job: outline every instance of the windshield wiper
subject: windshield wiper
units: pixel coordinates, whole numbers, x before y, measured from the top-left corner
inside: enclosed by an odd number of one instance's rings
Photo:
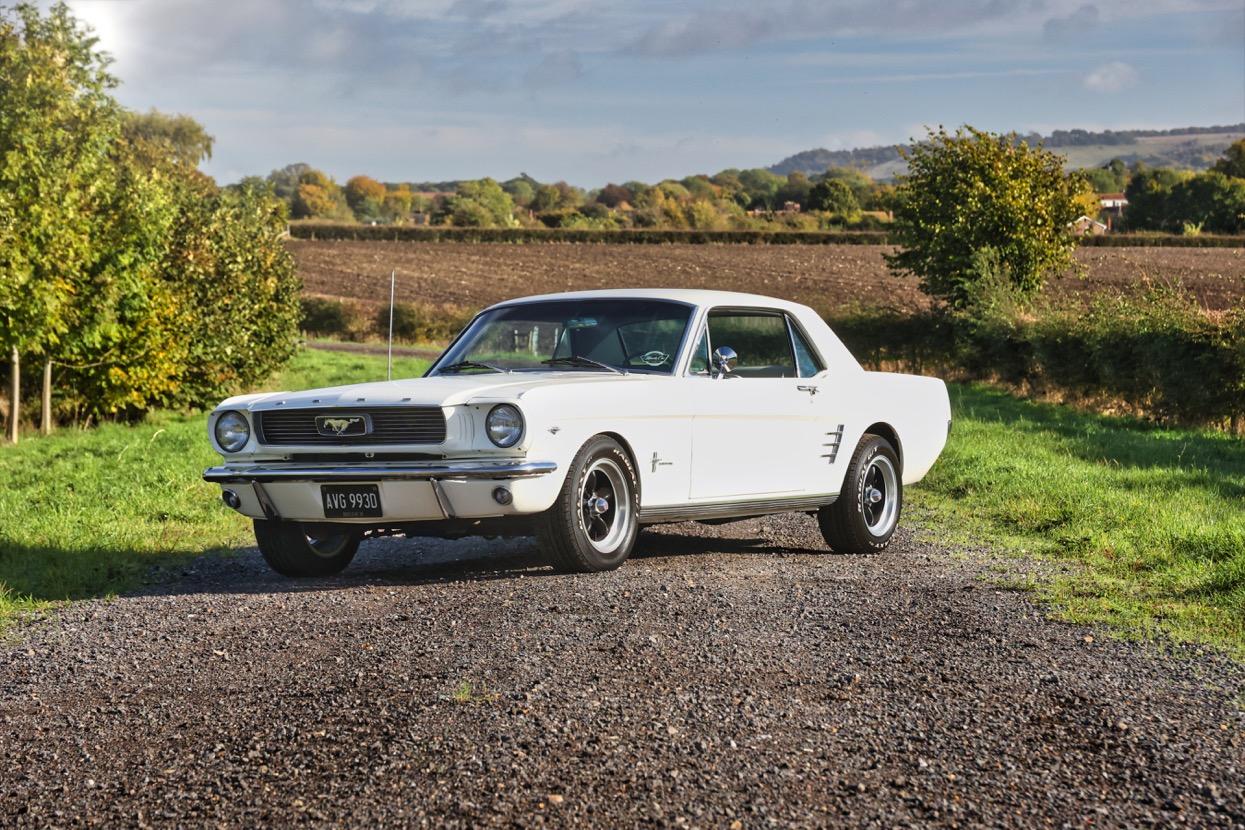
[[[627,372],[605,363],[580,355],[572,355],[564,357],[556,357],[540,361],[543,365],[556,366],[563,365],[584,368],[593,368],[602,369],[619,374],[627,374]]]
[[[438,368],[438,374],[447,373],[455,373],[470,369],[482,369],[500,373],[509,373],[510,370],[506,369],[487,363],[469,360],[465,360],[450,364],[446,366]]]

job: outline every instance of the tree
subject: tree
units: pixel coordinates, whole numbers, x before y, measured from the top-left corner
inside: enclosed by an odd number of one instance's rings
[[[743,186],[748,197],[746,207],[754,209],[772,209],[782,204],[776,204],[778,190],[785,183],[787,179],[762,168],[739,170],[738,177]]]
[[[36,6],[23,3],[11,9],[0,8],[0,230],[0,276],[0,345],[10,357],[13,399],[10,403],[10,439],[16,441],[19,412],[19,354],[25,350],[46,356],[69,330],[68,310],[97,253],[91,241],[101,194],[107,191],[112,173],[108,156],[120,129],[120,109],[107,92],[117,83],[107,70],[109,58],[94,49],[97,40],[73,18],[65,3],[55,3],[44,18]]]
[[[385,192],[382,203],[382,215],[388,222],[403,222],[409,219],[413,211],[416,201],[416,196],[407,184],[402,184]]]
[[[635,198],[634,194],[627,188],[616,184],[610,183],[605,186],[597,195],[596,202],[609,208],[615,209],[624,204],[629,204],[633,202]]]
[[[793,202],[802,205],[807,205],[811,184],[807,176],[800,172],[792,172],[786,177],[786,182],[779,187],[774,198],[774,208],[781,208],[788,202]]]
[[[1218,171],[1209,171],[1184,178],[1171,189],[1166,212],[1168,230],[1179,231],[1189,225],[1209,232],[1231,234],[1245,230],[1245,179],[1231,178]]]
[[[1039,291],[1046,278],[1071,266],[1075,242],[1067,225],[1077,216],[1078,198],[1086,187],[1080,175],[1064,175],[1062,156],[1017,140],[1016,135],[997,135],[967,127],[950,134],[943,129],[930,131],[926,140],[912,145],[905,153],[909,171],[901,180],[894,199],[894,236],[901,249],[886,257],[892,271],[919,276],[923,291],[958,309],[971,305],[974,284],[981,276],[981,251],[994,249],[1002,279],[1023,297]]]
[[[1212,171],[1234,178],[1245,178],[1245,139],[1240,139],[1232,144],[1225,150],[1224,155],[1211,167]]]
[[[510,194],[515,204],[526,208],[532,201],[539,184],[524,174],[517,178],[509,180],[502,185],[503,189]]]
[[[214,139],[203,126],[189,116],[178,114],[166,114],[153,109],[145,113],[126,112],[123,121],[123,132],[137,152],[158,153],[171,159],[176,163],[191,168],[197,167],[200,162],[211,158]]]
[[[441,219],[447,219],[456,226],[479,227],[509,227],[514,224],[513,213],[514,205],[511,197],[491,177],[478,180],[461,182],[454,195],[444,200],[441,213]]]
[[[825,181],[836,180],[842,182],[848,186],[861,209],[872,209],[871,205],[875,202],[878,185],[872,178],[862,171],[855,168],[845,167],[835,167],[825,171],[817,181]]]
[[[271,172],[267,179],[272,186],[276,197],[285,201],[291,206],[297,194],[297,190],[302,181],[303,175],[313,170],[310,164],[299,162]]]
[[[322,171],[309,167],[301,173],[293,198],[291,213],[295,219],[310,218],[350,221],[354,218],[341,189],[334,180]]]
[[[842,215],[857,213],[860,207],[856,197],[851,187],[841,179],[824,179],[812,187],[809,193],[808,204],[811,209]]]
[[[1165,168],[1150,168],[1139,164],[1133,171],[1125,192],[1128,203],[1123,219],[1131,230],[1150,230],[1173,229],[1179,226],[1179,217],[1172,215],[1173,204],[1171,198],[1172,190],[1187,176],[1179,171]]]
[[[387,190],[383,184],[369,177],[362,175],[357,175],[348,180],[344,189],[345,199],[356,219],[366,221],[380,219]]]

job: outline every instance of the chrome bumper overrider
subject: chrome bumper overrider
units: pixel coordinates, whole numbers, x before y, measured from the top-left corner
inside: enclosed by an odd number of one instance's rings
[[[510,479],[536,477],[557,471],[557,463],[548,461],[466,461],[388,463],[318,464],[280,463],[227,465],[208,468],[202,476],[207,481],[217,483],[280,482],[313,482],[346,481],[357,482],[425,480],[436,479]]]

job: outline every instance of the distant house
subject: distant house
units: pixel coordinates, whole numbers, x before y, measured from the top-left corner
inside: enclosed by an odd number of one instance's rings
[[[1082,215],[1069,224],[1070,229],[1077,235],[1086,236],[1093,236],[1102,235],[1108,232],[1108,225],[1092,218],[1086,215]]]
[[[1124,193],[1100,193],[1098,197],[1101,210],[1117,217],[1121,216],[1128,203]]]

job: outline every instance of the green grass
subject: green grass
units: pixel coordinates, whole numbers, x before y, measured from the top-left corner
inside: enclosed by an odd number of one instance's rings
[[[952,386],[955,430],[947,450],[921,486],[910,491],[910,502],[929,511],[934,531],[961,541],[979,541],[1000,549],[1066,562],[1070,567],[1048,568],[1033,589],[1067,620],[1107,624],[1139,637],[1167,634],[1181,640],[1211,643],[1245,655],[1245,442],[1222,433],[1161,429],[1131,420],[1088,415],[1063,407],[1030,403],[984,387]]]
[[[1108,624],[1127,634],[1209,643],[1245,656],[1245,442],[1223,434],[1154,428],[1135,421],[1087,415],[1067,408],[1030,403],[984,387],[952,386],[955,430],[948,448],[923,485],[909,491],[910,504],[937,536],[1046,559],[1057,564],[1032,575],[998,574],[1000,581],[1048,601],[1055,614],[1069,620]],[[251,544],[248,522],[220,505],[217,488],[200,481],[199,472],[219,459],[206,443],[203,414],[158,413],[140,423],[24,440],[18,447],[0,448],[0,622],[55,601],[105,595],[134,586],[154,563],[183,563],[196,554]],[[384,378],[384,357],[306,350],[268,388],[305,388]],[[415,358],[395,360],[395,376],[417,376],[427,363]]]
[[[207,442],[205,413],[183,414],[163,412],[132,425],[108,424],[86,431],[64,430],[48,438],[27,437],[16,447],[0,447],[0,626],[18,614],[46,606],[49,602],[105,595],[134,586],[154,563],[181,563],[196,554],[250,544],[249,522],[221,505],[218,488],[200,480],[201,469],[220,461]],[[385,358],[309,350],[299,353],[286,370],[265,387],[272,390],[308,388],[384,378]],[[395,377],[420,375],[428,361],[395,358]]]

